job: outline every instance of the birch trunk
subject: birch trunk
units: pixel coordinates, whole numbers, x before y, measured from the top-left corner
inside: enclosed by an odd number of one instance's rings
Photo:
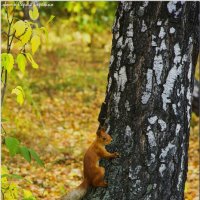
[[[99,121],[101,125],[105,124],[108,128],[107,130],[112,137],[114,141],[107,149],[112,152],[116,151],[120,153],[121,157],[110,161],[103,160],[100,164],[106,167],[106,179],[109,185],[109,188],[91,188],[84,200],[184,200],[184,187],[187,171],[189,132],[191,108],[191,95],[193,90],[194,68],[196,64],[199,47],[198,40],[198,2],[123,2],[119,4],[116,14],[116,19],[113,28],[113,37],[106,95],[99,117]]]

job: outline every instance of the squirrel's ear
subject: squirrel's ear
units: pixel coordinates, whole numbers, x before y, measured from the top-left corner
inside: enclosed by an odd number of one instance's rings
[[[100,137],[102,134],[103,133],[105,133],[105,128],[103,127],[99,127],[96,134],[98,134],[96,135]]]
[[[100,133],[105,133],[106,131],[104,127],[102,127],[100,131],[102,132]]]
[[[101,133],[99,129],[98,129],[96,133],[99,138],[101,134]]]

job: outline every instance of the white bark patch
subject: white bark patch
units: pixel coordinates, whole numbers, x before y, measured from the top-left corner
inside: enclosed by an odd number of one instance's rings
[[[175,43],[174,50],[175,55],[174,60],[174,65],[169,72],[168,76],[167,77],[166,82],[163,87],[164,87],[164,90],[162,94],[163,104],[163,108],[166,112],[168,102],[169,103],[171,103],[171,101],[170,97],[174,87],[175,82],[177,78],[181,73],[182,67],[182,62],[181,64],[177,69],[176,65],[181,62],[180,49],[178,42],[176,45]]]
[[[131,9],[131,5],[133,5],[129,2],[126,2],[122,1],[123,7],[123,8],[125,11],[129,11]]]
[[[142,103],[145,104],[147,103],[151,95],[152,87],[152,81],[153,71],[150,69],[148,69],[147,72],[147,82],[145,91],[143,92],[142,99]]]
[[[189,83],[191,83],[192,73],[192,52],[193,48],[192,39],[190,36],[189,41],[189,53],[190,55],[189,59],[190,63],[187,78],[188,76]],[[187,101],[188,99],[187,111],[188,127],[190,126],[190,115],[191,103],[192,95],[190,85],[187,89]]]
[[[154,59],[153,68],[155,72],[157,84],[159,84],[157,85],[161,84],[161,80],[160,80],[163,68],[163,60],[161,54],[157,55],[154,57]]]
[[[147,165],[150,166],[155,162],[155,155],[152,153],[151,152],[150,160]]]
[[[162,21],[157,21],[157,25],[160,26],[162,25]]]
[[[192,68],[192,59],[190,62],[188,73],[188,80],[191,81],[191,80],[192,72],[191,74]]]
[[[118,83],[118,89],[122,91],[124,91],[125,85],[127,81],[127,78],[126,69],[124,65],[123,67],[121,67],[120,71],[119,69]]]
[[[148,118],[148,120],[151,125],[155,124],[156,120],[157,122],[158,117],[157,116],[153,116],[153,117]]]
[[[115,39],[118,39],[119,37],[119,32],[115,33]]]
[[[130,111],[130,105],[128,100],[126,100],[125,105],[126,110],[129,111]]]
[[[125,42],[124,48],[126,44],[128,44],[128,48],[130,52],[129,53],[128,58],[127,56],[129,63],[130,64],[136,63],[135,62],[135,57],[136,59],[135,53],[133,56],[134,47],[132,38],[127,38]]]
[[[191,83],[192,73],[192,50],[193,48],[192,39],[190,36],[189,41],[189,49],[190,59],[190,63],[187,78],[188,76],[189,83]],[[190,85],[187,89],[187,99],[188,101],[187,110],[188,126],[190,126],[190,115],[191,103],[192,95],[190,87]]]
[[[181,159],[181,171],[179,175],[178,180],[177,188],[180,192],[181,188],[181,187],[183,183],[183,174],[184,168],[185,154],[184,150],[182,151],[183,153]],[[183,150],[183,143],[181,146]]]
[[[172,107],[175,115],[177,115],[177,108],[176,104],[172,104]]]
[[[120,11],[120,15],[118,19],[117,18],[117,22],[115,19],[115,23],[113,25],[113,30],[115,34],[114,35],[115,39],[117,40],[118,39],[120,34],[119,33],[120,25],[120,21],[123,15],[122,11],[121,13]]]
[[[179,132],[181,127],[180,124],[177,124],[176,127],[176,134],[177,136]]]
[[[182,9],[183,8],[179,8],[178,11],[176,7],[177,1],[170,1],[167,5],[167,6],[169,13],[173,14],[171,13],[173,13],[175,18],[177,18],[180,13],[181,13]],[[183,5],[182,2],[181,4]]]
[[[163,27],[161,27],[160,30],[159,36],[162,40],[166,34]]]
[[[145,32],[147,29],[147,27],[143,19],[142,21],[142,25],[141,32]]]
[[[109,93],[112,82],[112,79],[113,78],[109,77],[108,87],[108,91]]]
[[[148,6],[149,2],[148,1],[144,1],[143,6],[146,7]]]
[[[144,199],[145,200],[151,200],[152,199],[152,195],[151,194],[147,194]]]
[[[175,29],[172,27],[171,26],[170,31],[171,34],[175,33]]]
[[[186,62],[188,60],[188,56],[185,54],[184,53],[182,60],[184,62]]]
[[[168,147],[165,147],[165,148],[161,150],[161,153],[159,159],[160,157],[161,162],[164,162],[166,157],[169,153],[170,152],[174,153],[172,152],[176,150],[176,146],[173,144],[170,143],[166,146]]]
[[[111,54],[110,62],[110,66],[111,66],[114,60],[114,56],[112,55]]]
[[[109,133],[110,129],[110,125],[108,125],[106,131],[106,133]]]
[[[114,95],[115,107],[115,111],[117,115],[118,118],[119,116],[119,111],[118,106],[120,99],[122,90],[123,91],[124,91],[126,82],[127,82],[127,77],[126,70],[125,66],[122,66],[119,71],[118,73],[117,70],[114,74],[114,77],[117,83],[118,89],[116,93]]]
[[[161,131],[164,131],[166,129],[166,125],[165,121],[164,121],[161,119],[159,119],[158,122],[161,128]]]
[[[133,25],[134,24],[130,23],[127,29],[127,37],[133,37]]]
[[[123,36],[121,36],[118,40],[116,46],[118,48],[122,47],[123,43]]]
[[[152,131],[148,131],[147,134],[148,138],[148,142],[150,146],[151,149],[152,147],[157,146],[155,137],[153,132]]]
[[[191,105],[191,100],[192,94],[191,96],[190,88],[188,88],[187,92],[187,96],[188,104]]]
[[[167,50],[166,44],[164,39],[163,39],[166,34],[163,27],[161,27],[160,30],[159,36],[162,40],[160,46],[157,45],[155,41],[153,40],[157,38],[153,35],[152,36],[152,46],[157,46],[159,47],[156,47],[156,54],[154,58],[153,67],[154,73],[155,71],[156,81],[158,85],[161,84],[161,77],[163,69],[163,59],[161,54],[159,53],[163,50]]]
[[[177,1],[170,1],[167,5],[167,6],[169,13],[174,13],[172,12],[176,11],[176,5]]]
[[[176,19],[181,12],[182,10],[182,8],[179,8],[175,13],[175,17]]]
[[[131,129],[130,126],[127,126],[125,131],[125,135],[129,138],[133,138],[132,137],[133,134]]]
[[[157,46],[156,42],[154,41],[156,38],[156,36],[154,35],[152,35],[152,44],[150,45],[155,46]]]
[[[163,177],[163,173],[166,169],[166,165],[165,164],[161,164],[159,168],[159,170],[161,177]]]
[[[120,99],[120,92],[118,92],[114,94],[115,110],[115,112],[118,119],[119,116],[119,110],[118,106]]]
[[[160,50],[166,50],[167,49],[166,45],[165,40],[162,40],[160,47]]]
[[[181,89],[179,90],[177,90],[177,94],[178,98],[181,94],[184,94],[184,87],[185,86],[181,85]]]
[[[125,42],[125,45],[128,44],[128,47],[131,53],[134,51],[134,47],[132,38],[127,38]]]
[[[133,55],[134,48],[133,41],[132,37],[127,37],[125,41],[126,42],[123,42],[123,38],[122,36],[118,39],[116,47],[121,49],[119,51],[117,54],[118,59],[117,63],[117,67],[120,68],[120,64],[121,60],[122,52],[121,50],[125,48],[127,48],[128,45],[129,54],[127,58],[129,59],[129,64],[131,64],[135,63],[135,55]],[[132,34],[133,36],[133,29],[131,34],[131,31],[128,30],[127,34],[131,36]],[[132,27],[132,25],[129,26]]]
[[[177,78],[177,77],[179,74],[177,69],[175,65],[170,71],[167,77],[166,83],[164,85],[164,90],[162,94],[163,106],[163,108],[166,112],[167,107],[167,103],[171,103],[171,99],[169,98],[173,90],[174,85],[175,81]]]
[[[174,59],[174,64],[178,64],[181,60],[181,52],[180,47],[178,43],[176,43],[174,47],[175,58]]]

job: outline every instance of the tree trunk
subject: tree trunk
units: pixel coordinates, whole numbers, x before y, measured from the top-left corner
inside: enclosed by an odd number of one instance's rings
[[[116,14],[116,19],[113,28],[113,36],[111,57],[108,78],[108,83],[105,101],[102,105],[101,111],[99,117],[99,124],[108,126],[107,130],[112,137],[114,141],[107,149],[112,152],[116,151],[120,153],[120,157],[111,161],[107,161],[103,160],[100,164],[106,167],[106,179],[109,185],[107,188],[91,188],[84,199],[85,200],[184,200],[184,185],[186,180],[188,156],[187,156],[189,137],[191,102],[191,96],[193,88],[194,68],[197,62],[198,46],[198,2],[123,2],[119,4]]]

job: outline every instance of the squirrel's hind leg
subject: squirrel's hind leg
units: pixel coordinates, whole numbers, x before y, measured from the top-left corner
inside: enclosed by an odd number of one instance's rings
[[[106,181],[104,181],[105,169],[106,168],[100,167],[98,169],[98,173],[97,174],[92,181],[92,186],[97,187],[107,187],[108,185]]]

